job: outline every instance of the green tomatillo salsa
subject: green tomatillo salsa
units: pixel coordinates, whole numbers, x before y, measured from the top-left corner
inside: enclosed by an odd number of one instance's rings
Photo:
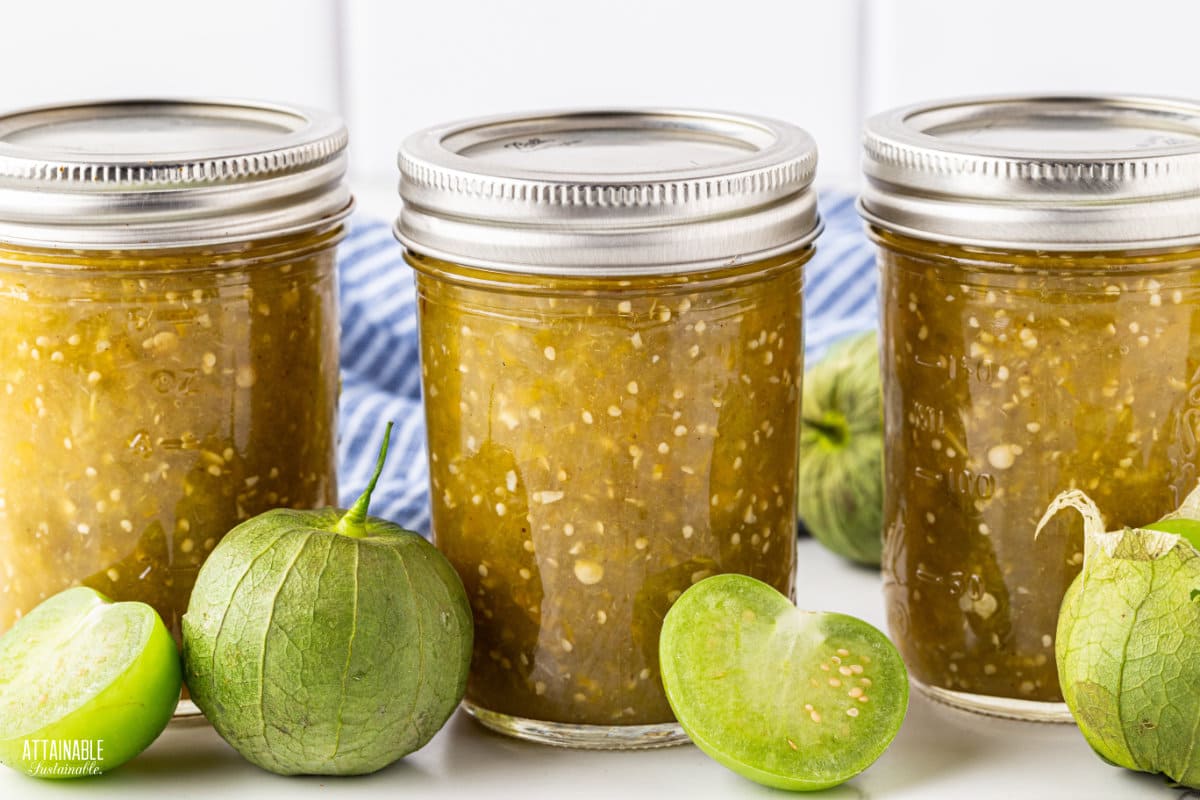
[[[662,620],[674,601],[691,585],[715,573],[745,572],[790,595],[793,587],[796,461],[802,352],[800,301],[802,266],[810,250],[772,260],[687,276],[588,279],[504,276],[408,254],[418,273],[421,349],[429,440],[434,537],[465,582],[475,618],[476,640],[467,704],[514,717],[589,725],[639,725],[673,720],[659,677],[658,640]]]
[[[198,568],[222,536],[238,522],[276,506],[314,507],[335,501],[335,426],[338,386],[334,245],[341,236],[341,226],[321,232],[222,247],[130,252],[0,249],[0,496],[0,632],[40,602],[70,585],[85,584],[116,600],[141,600],[153,606],[176,635]]]
[[[1034,530],[1048,503],[1061,491],[1080,488],[1096,501],[1111,530],[1148,523],[1174,508],[1196,484],[1200,452],[1200,252],[1074,254],[999,252],[922,242],[874,230],[881,247],[885,406],[887,432],[884,575],[890,627],[914,677],[927,686],[961,693],[1057,703],[1062,699],[1055,667],[1055,634],[1061,600],[1084,560],[1082,525],[1074,515],[1058,515],[1035,541]]]

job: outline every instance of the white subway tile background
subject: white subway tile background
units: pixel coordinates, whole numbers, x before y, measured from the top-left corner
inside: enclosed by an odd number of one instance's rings
[[[699,106],[751,111],[796,121],[814,133],[821,150],[820,182],[826,186],[855,186],[860,123],[868,113],[919,99],[982,92],[1143,92],[1200,97],[1200,72],[1193,64],[1195,31],[1200,29],[1200,4],[1186,0],[789,0],[317,0],[113,0],[103,3],[66,0],[9,1],[0,10],[7,41],[0,51],[0,109],[71,99],[163,95],[233,96],[272,99],[336,109],[345,116],[352,135],[352,183],[367,209],[385,216],[394,208],[395,150],[404,133],[439,121],[508,110],[598,105]]]

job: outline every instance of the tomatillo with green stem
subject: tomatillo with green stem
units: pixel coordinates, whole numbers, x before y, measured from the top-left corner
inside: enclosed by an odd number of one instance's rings
[[[220,542],[200,571],[183,624],[184,674],[192,698],[222,736],[250,762],[278,774],[350,775],[374,772],[423,746],[441,728],[464,696],[473,638],[472,615],[463,585],[451,565],[428,540],[391,522],[368,515],[368,505],[386,459],[390,422],[374,473],[364,493],[350,509],[274,509],[238,525]]]

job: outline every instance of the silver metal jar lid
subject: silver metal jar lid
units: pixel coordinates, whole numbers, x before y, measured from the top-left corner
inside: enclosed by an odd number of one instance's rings
[[[0,115],[0,241],[36,247],[126,249],[214,245],[288,234],[337,221],[348,213],[353,204],[345,181],[347,132],[336,115],[303,108],[243,102],[199,100],[124,100],[33,108]]]
[[[1166,248],[1200,243],[1200,102],[1154,97],[1032,97],[1004,96],[953,100],[909,106],[874,116],[866,122],[863,164],[867,182],[859,204],[865,220],[882,228],[921,238],[964,245],[1024,250],[1089,251]]]
[[[794,125],[759,117],[701,111],[649,110],[584,110],[484,118],[431,128],[410,136],[399,151],[400,191],[404,204],[395,229],[399,241],[415,252],[456,263],[525,274],[582,275],[674,274],[762,259],[810,244],[821,228],[812,185],[818,155],[810,135]]]

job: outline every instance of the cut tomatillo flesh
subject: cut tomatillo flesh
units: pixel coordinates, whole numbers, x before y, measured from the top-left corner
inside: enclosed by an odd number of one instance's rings
[[[837,785],[860,773],[883,753],[898,731],[906,714],[909,690],[906,670],[896,649],[883,633],[864,621],[844,614],[800,611],[774,588],[747,576],[724,573],[698,582],[680,597],[665,618],[660,643],[662,678],[668,699],[682,727],[702,751],[739,774],[764,785],[795,791],[817,790]]]
[[[144,750],[162,731],[172,716],[181,691],[181,672],[177,648],[159,615],[150,606],[137,602],[113,603],[93,589],[78,586],[50,597],[17,622],[0,640],[0,763],[38,777],[67,778],[99,774],[122,764]]]

